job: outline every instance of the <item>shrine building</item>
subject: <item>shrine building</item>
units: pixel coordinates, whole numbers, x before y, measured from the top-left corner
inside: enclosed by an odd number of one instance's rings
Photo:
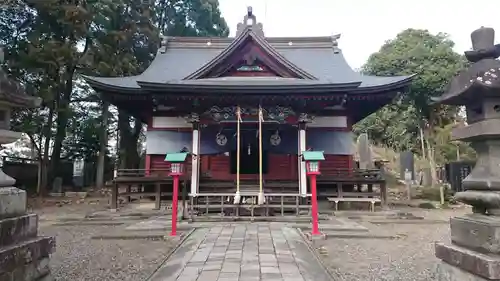
[[[250,10],[237,27],[236,38],[165,37],[153,62],[141,75],[127,77],[85,77],[86,81],[105,99],[147,124],[146,151],[146,175],[159,175],[170,165],[164,161],[167,153],[190,151],[193,156],[188,159],[186,179],[189,183],[189,193],[194,196],[204,192],[204,186],[213,193],[215,187],[203,183],[225,181],[227,190],[232,190],[237,172],[237,123],[240,122],[240,160],[239,173],[242,183],[254,183],[259,179],[261,170],[265,188],[272,189],[272,182],[288,182],[292,191],[304,195],[308,192],[304,163],[299,156],[308,149],[324,152],[325,160],[321,164],[321,177],[335,177],[340,172],[354,169],[352,125],[391,102],[397,94],[406,90],[412,80],[412,76],[381,77],[364,75],[354,70],[348,65],[338,44],[340,35],[319,37],[265,37],[263,26]],[[262,144],[259,146],[259,109],[262,113]],[[260,168],[259,152],[263,156]]]

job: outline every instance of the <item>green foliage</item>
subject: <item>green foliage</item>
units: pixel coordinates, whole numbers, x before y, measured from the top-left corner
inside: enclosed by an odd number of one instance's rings
[[[141,146],[142,124],[123,112],[110,116],[107,128],[103,126],[100,98],[81,79],[80,74],[111,77],[137,75],[146,69],[155,57],[160,40],[160,34],[179,36],[227,36],[229,32],[226,24],[220,13],[217,0],[159,0],[150,7],[140,0],[93,0],[81,1],[59,0],[31,1],[16,0],[4,3],[0,12],[0,44],[5,47],[6,61],[3,67],[13,77],[22,82],[29,92],[44,99],[41,109],[14,111],[11,122],[15,130],[26,132],[35,146],[37,158],[48,159],[51,153],[52,167],[57,167],[60,159],[85,158],[87,162],[95,163],[102,139],[102,130],[106,130],[109,140],[112,131],[120,130],[120,150],[133,162],[139,162],[139,157],[133,157]],[[108,147],[107,153],[112,153]]]
[[[457,117],[457,108],[445,106],[431,106],[431,98],[442,95],[453,76],[466,65],[465,58],[453,51],[454,44],[446,34],[441,33],[434,35],[426,30],[407,29],[397,35],[395,39],[387,41],[378,52],[371,55],[362,70],[365,74],[382,76],[415,75],[414,81],[410,87],[407,94],[398,96],[394,103],[369,116],[353,127],[356,133],[367,132],[375,143],[389,147],[398,151],[409,150],[421,153],[420,130],[422,130],[430,140],[432,144],[436,144],[434,138],[433,129],[453,124]],[[440,133],[441,140],[438,148],[439,162],[455,159],[457,154],[452,158],[453,150],[457,146],[442,143],[445,137],[449,141],[451,127]]]
[[[466,65],[465,59],[460,55],[453,51],[454,43],[450,40],[446,34],[441,33],[434,35],[426,30],[407,29],[397,35],[395,39],[387,41],[381,48],[379,52],[372,54],[363,68],[364,73],[381,76],[416,75],[407,95],[402,97],[403,104],[412,104],[420,117],[429,120],[431,116],[430,98],[442,95],[445,89],[453,76]],[[453,118],[455,111],[452,110],[449,118]],[[449,113],[446,111],[442,111],[439,114]]]

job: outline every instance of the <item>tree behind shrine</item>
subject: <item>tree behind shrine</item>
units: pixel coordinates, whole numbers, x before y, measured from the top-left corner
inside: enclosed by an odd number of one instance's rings
[[[217,1],[157,1],[155,5],[145,6],[143,0],[123,1],[90,0],[76,4],[72,1],[47,0],[43,1],[12,1],[0,11],[3,19],[0,23],[0,43],[7,45],[7,70],[16,78],[20,80],[36,94],[45,98],[41,109],[16,114],[12,123],[18,130],[27,132],[35,145],[39,159],[43,159],[47,168],[50,150],[52,150],[51,165],[53,171],[57,171],[62,158],[70,160],[74,157],[79,157],[84,147],[87,155],[96,156],[99,150],[106,153],[109,128],[119,127],[122,167],[137,167],[139,162],[139,142],[143,125],[121,111],[116,125],[116,118],[105,118],[109,106],[102,102],[81,83],[80,73],[105,76],[126,76],[140,73],[150,64],[159,46],[159,29],[165,30],[166,35],[213,36],[228,36],[227,26],[220,14]],[[107,127],[105,121],[111,122]],[[104,144],[99,146],[96,141]]]
[[[460,147],[468,151],[465,144],[442,143],[442,139],[449,140],[449,136],[443,136],[444,130],[434,130],[439,127],[450,127],[457,121],[461,121],[456,107],[442,106],[435,107],[431,105],[431,97],[441,96],[450,80],[465,66],[465,59],[453,50],[454,44],[447,35],[441,33],[434,35],[427,30],[407,29],[397,35],[395,39],[387,41],[378,52],[371,55],[362,70],[366,74],[383,76],[404,75],[416,75],[408,93],[400,96],[392,104],[387,106],[363,120],[355,126],[355,132],[367,132],[372,140],[376,143],[393,149],[397,151],[412,150],[428,160],[432,170],[436,159],[443,161],[456,160],[447,158],[457,154],[452,151]]]

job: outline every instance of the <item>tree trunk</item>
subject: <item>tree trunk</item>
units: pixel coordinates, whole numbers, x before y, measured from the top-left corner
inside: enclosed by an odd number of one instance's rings
[[[109,111],[109,104],[107,101],[103,101],[102,106],[102,122],[100,130],[100,149],[98,157],[96,176],[96,188],[101,189],[104,187],[104,177],[105,163],[105,159],[107,144],[108,140],[107,135]]]
[[[426,158],[426,152],[425,148],[424,133],[422,127],[423,126],[419,126],[420,138],[421,145],[422,157],[425,161]]]
[[[45,139],[43,150],[43,154],[41,155],[40,164],[40,173],[41,177],[40,182],[40,191],[39,196],[43,196],[47,194],[48,187],[49,157],[49,153],[50,145],[52,137],[52,128],[54,112],[54,102],[52,102],[49,107],[49,111],[48,115],[47,124],[45,124],[43,135],[42,137]]]
[[[433,149],[432,149],[430,144],[428,138],[426,140],[428,156],[430,170],[431,176],[431,180],[432,186],[435,186],[437,183],[437,172],[436,165],[434,157]]]
[[[54,141],[54,145],[52,153],[51,162],[51,169],[53,172],[53,178],[60,175],[59,172],[63,169],[54,169],[60,165],[62,144],[66,136],[66,131],[68,123],[69,114],[69,110],[70,100],[73,88],[73,80],[74,68],[69,66],[66,75],[66,79],[64,82],[62,97],[58,97],[57,118],[57,126],[56,135]]]

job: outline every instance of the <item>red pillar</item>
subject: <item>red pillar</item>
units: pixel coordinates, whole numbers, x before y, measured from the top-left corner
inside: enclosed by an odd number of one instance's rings
[[[318,213],[317,196],[316,175],[310,175],[311,192],[312,198],[312,235],[320,235],[318,221]]]
[[[177,222],[178,201],[179,178],[179,175],[173,175],[173,186],[172,205],[172,217],[171,236],[176,236]]]

